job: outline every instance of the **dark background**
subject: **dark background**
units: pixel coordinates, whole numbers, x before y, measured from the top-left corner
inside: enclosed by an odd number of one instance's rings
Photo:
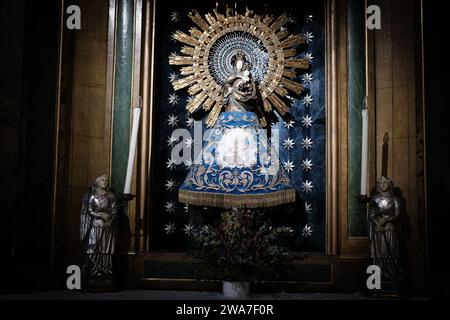
[[[51,226],[54,143],[59,21],[59,1],[42,1],[18,0],[18,1],[0,1],[0,38],[2,43],[0,53],[0,177],[0,291],[11,289],[16,290],[30,285],[28,281],[31,277],[36,284],[46,276],[51,259]]]
[[[0,2],[0,38],[2,43],[0,53],[0,197],[0,293],[29,289],[38,290],[43,288],[38,284],[50,271],[51,242],[52,177],[56,80],[59,19],[59,1],[16,0]],[[426,158],[428,253],[429,269],[430,273],[449,275],[445,258],[448,252],[450,219],[450,161],[448,104],[449,68],[446,45],[448,29],[447,11],[438,2],[424,1],[424,58]],[[32,288],[28,282],[30,278],[35,280]],[[258,2],[254,7],[263,8],[262,2]],[[421,61],[419,57],[417,64],[419,69]],[[178,2],[178,6],[186,2]],[[167,34],[165,40],[170,41]]]
[[[428,234],[429,270],[433,273],[450,275],[448,264],[442,261],[442,256],[449,251],[450,205],[450,175],[449,114],[448,91],[450,87],[450,65],[448,61],[448,50],[445,41],[448,30],[448,19],[447,12],[434,2],[424,0],[424,73],[425,95],[426,169]]]

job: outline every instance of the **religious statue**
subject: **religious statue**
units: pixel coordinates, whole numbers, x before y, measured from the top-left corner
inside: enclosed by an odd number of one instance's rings
[[[227,105],[226,111],[230,112],[241,111],[247,111],[249,107],[247,103],[257,99],[256,90],[256,85],[252,78],[250,70],[251,66],[245,59],[245,55],[242,51],[238,51],[232,58],[231,63],[234,68],[234,70],[226,80],[224,86],[224,101]]]
[[[399,234],[401,211],[401,201],[394,193],[393,183],[389,178],[382,176],[377,183],[376,191],[371,199],[369,206],[369,234],[371,245],[371,256],[375,265],[377,265],[381,268],[382,281],[389,282],[398,282],[402,274]]]
[[[228,208],[233,207],[268,207],[295,201],[295,189],[290,186],[289,179],[280,163],[277,155],[262,129],[256,113],[261,102],[258,97],[256,84],[251,73],[251,64],[246,61],[245,52],[238,51],[230,58],[233,69],[223,85],[223,104],[225,111],[221,113],[212,133],[203,148],[200,158],[195,161],[186,179],[180,188],[179,193],[180,202],[196,205],[202,205]]]
[[[94,183],[85,194],[83,198],[81,213],[80,233],[84,251],[85,259],[83,267],[83,271],[87,276],[96,277],[111,276],[113,273],[112,256],[115,252],[116,238],[116,220],[117,214],[116,197],[109,189],[109,180],[107,175],[102,175],[97,178]]]
[[[269,128],[279,117],[286,118],[294,96],[300,96],[305,88],[296,80],[298,76],[295,69],[307,70],[310,66],[308,58],[294,58],[297,54],[297,47],[307,42],[305,36],[300,34],[292,35],[283,26],[291,20],[286,12],[275,19],[269,15],[261,16],[248,9],[242,15],[236,10],[228,10],[224,16],[217,8],[203,17],[197,10],[190,11],[188,16],[197,27],[191,28],[188,34],[177,30],[172,37],[183,44],[180,54],[172,54],[169,58],[169,65],[183,66],[180,72],[182,76],[172,81],[174,91],[187,88],[191,98],[185,107],[189,114],[197,113],[201,109],[209,113],[205,121],[206,126],[212,129],[203,146],[202,151],[193,162],[187,177],[179,189],[179,202],[200,206],[255,208],[276,206],[287,203],[295,202],[295,192],[273,146],[262,128]]]
[[[246,60],[245,54],[243,51],[239,51],[231,58],[231,64],[234,68],[230,75],[227,78],[223,86],[223,93],[225,110],[228,112],[243,112],[250,111],[256,113],[262,126],[266,127],[267,124],[261,108],[261,102],[258,87],[251,73],[252,64]]]

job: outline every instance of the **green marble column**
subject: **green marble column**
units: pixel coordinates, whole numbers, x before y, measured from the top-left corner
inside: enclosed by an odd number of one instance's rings
[[[367,223],[366,212],[361,207],[356,199],[360,192],[361,153],[362,118],[361,113],[365,94],[365,12],[364,1],[356,0],[349,0],[348,3],[347,19],[348,23],[348,73],[349,77],[348,102],[348,145],[348,231],[350,236],[367,236]]]
[[[130,125],[131,99],[132,75],[133,51],[133,0],[117,0],[116,41],[115,64],[114,102],[113,121],[112,144],[112,178],[112,186],[116,193],[123,192],[126,175],[129,147]]]

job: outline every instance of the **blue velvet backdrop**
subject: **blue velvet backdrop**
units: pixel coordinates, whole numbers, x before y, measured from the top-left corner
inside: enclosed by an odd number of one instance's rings
[[[289,160],[294,166],[288,175],[297,191],[297,203],[274,208],[272,213],[274,224],[290,225],[295,232],[291,245],[292,250],[308,252],[323,252],[325,247],[325,193],[326,189],[325,170],[325,115],[324,12],[324,1],[297,2],[285,1],[237,1],[238,12],[244,12],[246,7],[261,15],[267,13],[277,16],[285,11],[293,17],[293,22],[286,25],[291,33],[311,33],[313,37],[310,42],[299,49],[298,57],[303,57],[307,51],[313,56],[310,69],[299,73],[298,81],[305,74],[312,74],[313,80],[305,85],[306,91],[299,99],[295,99],[291,112],[294,123],[289,127],[282,119],[272,127],[280,130],[280,156],[282,163],[288,164]],[[202,15],[215,9],[216,1],[197,1],[189,0],[180,2],[157,2],[156,13],[155,80],[153,154],[151,188],[152,211],[150,224],[151,250],[162,250],[183,251],[189,248],[189,241],[183,230],[191,222],[202,223],[205,215],[200,212],[213,216],[219,212],[215,209],[193,208],[177,202],[178,188],[188,174],[188,169],[184,164],[176,165],[168,164],[172,149],[167,140],[176,128],[187,128],[193,135],[194,129],[187,124],[188,116],[185,106],[188,96],[186,90],[174,91],[170,81],[172,76],[179,77],[179,67],[169,65],[168,58],[171,53],[180,53],[181,44],[171,39],[171,34],[177,30],[187,31],[194,25],[187,16],[189,9],[196,8]],[[302,147],[302,138],[311,138],[313,143],[309,151]],[[313,165],[311,170],[307,171],[302,168],[302,160],[310,159]],[[306,127],[301,123],[304,116],[312,117],[312,126]],[[307,93],[314,99],[309,107],[304,104],[304,98]],[[307,194],[302,187],[305,182],[312,182],[312,189]],[[292,148],[284,148],[283,143],[289,138],[295,143]],[[226,2],[220,0],[219,9],[223,13]],[[230,1],[229,6],[234,8],[235,2]],[[173,180],[176,184],[172,189],[170,184]]]

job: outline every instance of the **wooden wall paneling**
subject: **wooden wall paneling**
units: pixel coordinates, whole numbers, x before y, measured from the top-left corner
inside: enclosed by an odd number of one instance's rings
[[[69,191],[67,210],[66,236],[67,242],[67,260],[76,259],[80,256],[79,220],[82,196],[98,175],[109,172],[109,150],[110,138],[106,129],[109,125],[106,103],[107,55],[107,45],[108,5],[103,1],[96,1],[80,0],[75,3],[80,6],[83,13],[82,28],[74,32],[75,39],[73,63],[73,79],[71,129],[67,134],[70,141],[69,156],[70,161],[68,185],[64,187]]]
[[[404,36],[407,40],[406,47],[406,60],[408,61],[407,70],[408,72],[406,86],[409,110],[408,119],[408,168],[408,197],[406,200],[406,211],[411,228],[410,232],[410,236],[408,240],[409,264],[411,279],[414,279],[412,285],[415,292],[424,291],[426,270],[425,253],[426,240],[424,236],[425,229],[424,218],[424,210],[419,208],[420,201],[418,197],[419,179],[419,173],[423,172],[423,168],[418,167],[418,151],[420,146],[417,143],[418,128],[417,123],[417,118],[422,119],[418,111],[417,105],[422,105],[421,101],[416,100],[416,96],[422,96],[420,87],[417,86],[417,82],[421,83],[421,76],[416,77],[416,62],[421,68],[421,57],[420,50],[415,50],[417,49],[416,36],[418,30],[416,30],[415,18],[420,20],[420,1],[405,1],[405,32]],[[422,191],[421,197],[424,196]]]
[[[380,6],[381,10],[381,30],[375,31],[375,46],[376,94],[377,98],[376,105],[376,119],[377,153],[377,179],[381,176],[382,152],[383,138],[386,131],[390,138],[387,175],[392,177],[393,163],[393,156],[394,146],[392,141],[393,131],[392,76],[392,58],[391,9],[391,0],[381,0],[374,3]]]
[[[340,139],[339,127],[338,88],[339,83],[338,78],[339,54],[338,50],[339,44],[339,17],[337,8],[340,2],[334,0],[326,1],[326,8],[325,13],[327,17],[325,25],[326,41],[326,99],[327,111],[326,156],[327,162],[326,166],[327,170],[326,177],[326,255],[337,255],[338,251],[339,217],[338,194],[339,184],[338,180],[339,172],[339,147],[338,139]]]
[[[139,199],[139,227],[138,231],[139,235],[138,250],[143,253],[149,248],[145,237],[148,233],[147,226],[147,220],[150,208],[150,185],[149,181],[150,169],[150,162],[152,150],[152,121],[153,99],[152,95],[153,91],[152,75],[153,63],[154,21],[154,12],[155,1],[149,0],[143,1],[143,33],[142,37],[143,41],[143,46],[142,50],[143,56],[141,68],[141,81],[142,103],[143,108],[142,113],[141,142],[138,157],[140,166],[138,176],[139,184],[137,188],[137,192]]]
[[[376,111],[377,98],[376,93],[376,45],[375,47],[376,30],[372,30],[366,29],[366,38],[367,36],[366,49],[366,88],[369,128],[369,138],[368,159],[371,159],[368,165],[368,184],[369,182],[368,191],[370,192],[373,185],[375,185],[377,178],[377,160],[377,152]]]
[[[339,15],[339,31],[338,80],[339,84],[338,88],[339,118],[339,164],[340,170],[338,179],[339,181],[339,242],[339,254],[342,259],[350,259],[351,263],[360,263],[359,259],[365,259],[368,255],[368,243],[366,237],[350,237],[348,230],[348,170],[350,170],[348,163],[348,92],[348,77],[352,76],[348,72],[348,64],[347,39],[348,35],[347,24],[347,7],[345,1],[341,1],[338,9]]]
[[[348,218],[347,220],[348,204],[347,194],[348,186],[348,100],[348,79],[347,48],[347,17],[346,15],[347,9],[345,1],[338,1],[339,22],[338,27],[339,44],[338,51],[338,85],[339,125],[339,165],[340,169],[339,180],[339,188],[341,195],[338,200],[339,204],[339,254],[347,253],[349,251],[347,242]]]
[[[390,138],[389,147],[388,168],[387,173],[396,186],[400,188],[406,201],[406,211],[410,234],[407,240],[410,272],[410,276],[413,281],[413,287],[418,288],[423,278],[421,275],[424,263],[418,251],[420,246],[419,233],[422,227],[420,221],[423,221],[418,211],[417,188],[417,165],[416,88],[415,79],[416,75],[415,24],[414,17],[417,17],[417,2],[405,0],[381,0],[376,3],[381,7],[382,17],[382,23],[381,30],[375,31],[376,127],[377,155],[377,179],[381,175],[382,149],[384,132],[388,132]]]
[[[392,102],[393,120],[392,124],[393,128],[392,138],[393,152],[393,166],[392,170],[393,174],[391,177],[396,185],[402,189],[405,197],[409,200],[408,179],[409,166],[408,159],[408,144],[409,118],[408,116],[410,108],[408,102],[408,98],[407,85],[409,72],[407,59],[408,55],[408,39],[407,34],[408,26],[405,19],[392,19],[391,23],[392,53]],[[401,12],[405,12],[405,0],[398,0],[392,2],[391,13],[393,17]]]
[[[413,20],[415,33],[413,38],[414,62],[414,72],[412,76],[415,80],[414,86],[408,85],[410,105],[415,105],[415,113],[410,112],[410,123],[415,123],[415,126],[410,126],[410,135],[416,134],[415,140],[410,140],[410,155],[411,167],[415,165],[416,170],[410,172],[410,181],[414,181],[411,186],[411,194],[417,213],[417,218],[415,222],[418,226],[417,231],[417,249],[416,256],[419,261],[416,272],[420,277],[418,286],[423,287],[418,293],[423,294],[426,289],[425,280],[429,273],[429,268],[427,256],[428,252],[427,222],[426,205],[426,194],[424,182],[425,174],[425,170],[424,166],[425,162],[424,149],[424,90],[423,47],[422,8],[423,5],[421,0],[417,0],[415,3]]]

